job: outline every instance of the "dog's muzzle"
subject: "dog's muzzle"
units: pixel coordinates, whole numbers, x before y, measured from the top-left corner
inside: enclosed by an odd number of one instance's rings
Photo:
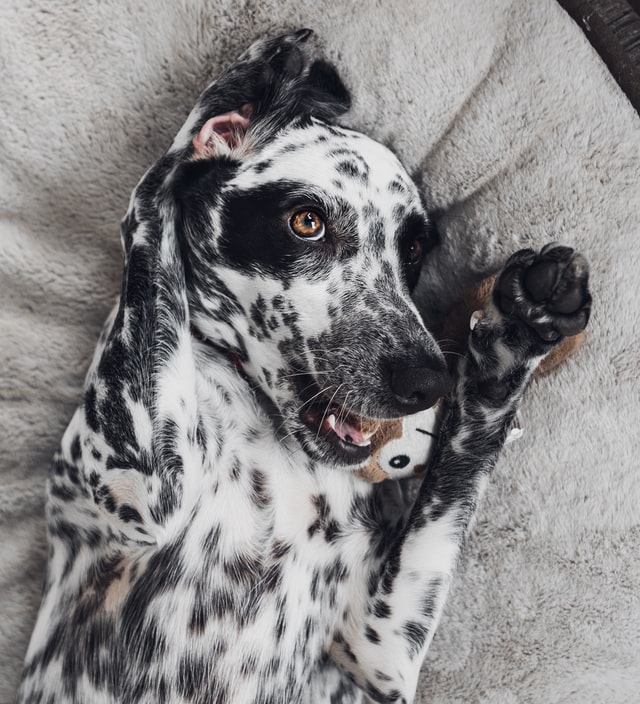
[[[385,365],[383,403],[379,405],[376,417],[361,416],[352,408],[348,408],[335,398],[321,393],[319,387],[308,378],[302,397],[308,397],[300,410],[300,420],[313,434],[316,443],[327,443],[334,455],[347,463],[361,461],[370,455],[374,437],[384,423],[391,419],[414,414],[431,407],[451,390],[452,382],[443,359],[423,353],[415,358],[389,360]]]

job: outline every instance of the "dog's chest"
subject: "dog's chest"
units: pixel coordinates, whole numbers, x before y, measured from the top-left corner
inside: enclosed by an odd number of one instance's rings
[[[140,560],[134,592],[144,586],[139,599],[145,603],[146,621],[153,620],[164,635],[165,662],[177,662],[178,668],[205,669],[214,695],[234,679],[234,701],[242,701],[242,692],[267,691],[271,681],[274,691],[282,691],[283,682],[288,682],[292,698],[296,687],[304,687],[354,600],[364,598],[370,572],[376,569],[376,554],[385,518],[371,486],[348,474],[311,464],[304,454],[276,441],[260,409],[244,402],[234,393],[242,386],[233,378],[223,387],[218,373],[215,387],[200,379],[204,459],[200,474],[185,475],[184,496],[190,498],[167,525],[163,548]]]
[[[232,696],[234,703],[275,700],[286,691],[289,702],[306,701],[310,679],[322,669],[324,653],[349,616],[367,597],[369,584],[375,580],[386,544],[392,541],[400,523],[400,514],[380,485],[371,485],[344,471],[313,465],[301,450],[275,439],[273,425],[247,392],[246,382],[227,366],[198,380],[199,441],[182,452],[184,471],[177,480],[178,505],[162,525],[145,522],[145,542],[122,544],[105,541],[102,548],[75,554],[62,535],[53,535],[54,558],[50,564],[50,585],[33,642],[34,656],[49,672],[64,671],[62,687],[84,701],[99,701],[94,686],[109,672],[107,701],[125,701],[125,692],[145,692],[140,702],[191,701],[197,691],[200,701],[222,701]],[[90,492],[77,506],[65,504],[67,520],[86,521]],[[128,497],[147,515],[142,506],[146,493]]]

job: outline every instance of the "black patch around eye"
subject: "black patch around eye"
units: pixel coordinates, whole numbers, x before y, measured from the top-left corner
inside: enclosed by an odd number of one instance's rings
[[[220,251],[229,265],[244,270],[260,270],[277,277],[310,271],[317,274],[330,270],[337,256],[354,248],[349,230],[337,232],[343,222],[348,223],[355,219],[348,212],[325,215],[322,203],[313,202],[301,194],[299,185],[284,181],[278,181],[247,190],[227,194],[222,214],[223,229],[220,240]],[[289,213],[297,208],[306,208],[322,213],[327,225],[327,237],[315,242],[306,242],[295,237],[289,230]]]
[[[417,283],[420,273],[424,255],[433,248],[434,244],[429,224],[422,214],[414,212],[406,216],[400,228],[399,235],[400,255],[408,287],[411,292]],[[418,246],[421,255],[414,259],[412,255]]]
[[[287,219],[283,216],[294,203],[291,197],[291,188],[279,183],[271,183],[249,190],[230,194],[227,198],[222,215],[223,229],[220,245],[221,252],[230,265],[247,270],[259,269],[275,275],[289,271],[297,258],[303,255],[308,246],[289,235]]]
[[[401,246],[408,246],[412,241],[419,240],[423,241],[423,248],[425,252],[431,251],[438,243],[439,237],[434,224],[425,218],[425,216],[417,212],[412,212],[407,215],[401,225],[399,238]]]
[[[429,252],[439,245],[441,241],[440,235],[436,225],[432,220],[427,220],[425,233],[426,235],[426,252]]]

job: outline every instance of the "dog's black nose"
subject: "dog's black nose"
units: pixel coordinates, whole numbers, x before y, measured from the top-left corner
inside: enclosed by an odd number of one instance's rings
[[[435,404],[437,400],[449,392],[453,383],[444,363],[436,358],[429,358],[428,362],[421,360],[420,366],[396,362],[391,365],[390,387],[395,397],[396,404],[403,415],[409,415],[431,407]]]

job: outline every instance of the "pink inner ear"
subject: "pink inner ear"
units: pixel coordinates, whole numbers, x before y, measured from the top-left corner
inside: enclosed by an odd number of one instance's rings
[[[216,140],[215,135],[224,141],[230,149],[236,148],[247,130],[249,123],[246,107],[241,112],[235,111],[216,116],[207,120],[193,141],[196,153],[200,155],[210,155],[216,151]]]

